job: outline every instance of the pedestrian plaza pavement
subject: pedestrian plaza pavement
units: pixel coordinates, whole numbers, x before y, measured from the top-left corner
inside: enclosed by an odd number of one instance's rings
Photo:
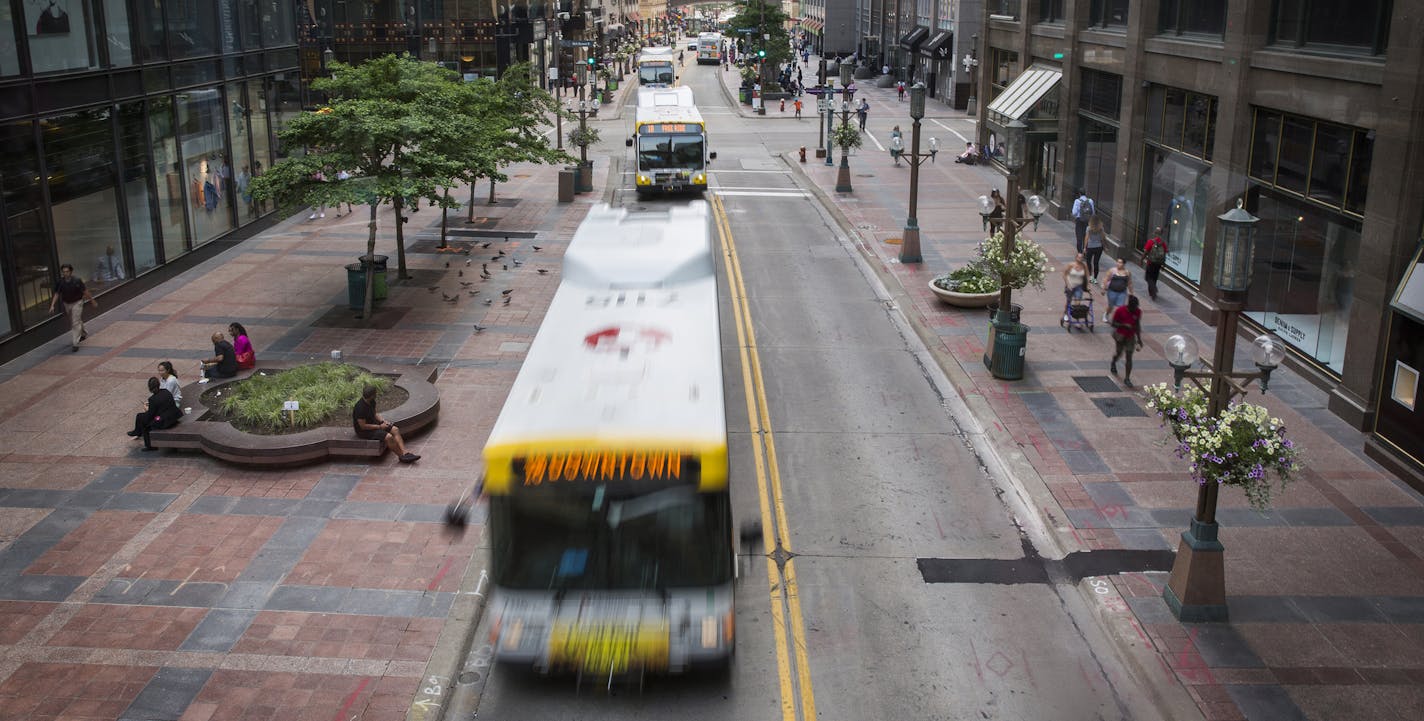
[[[365,251],[367,210],[310,221],[302,213],[89,320],[89,339],[72,355],[63,336],[0,369],[0,721],[54,717],[226,719],[407,718],[469,578],[480,528],[452,537],[441,529],[442,510],[480,474],[470,452],[488,433],[558,281],[558,257],[586,211],[612,181],[600,156],[595,192],[563,206],[554,202],[557,168],[516,168],[491,207],[480,191],[470,223],[452,215],[451,228],[482,233],[452,238],[471,255],[437,250],[438,214],[425,208],[406,225],[411,280],[395,283],[375,327],[355,327],[346,308],[346,265]],[[1325,393],[1287,368],[1273,375],[1269,394],[1251,396],[1282,418],[1308,458],[1305,470],[1264,515],[1250,510],[1239,493],[1223,492],[1221,511],[1230,623],[1180,624],[1161,601],[1164,572],[1133,572],[1110,577],[1112,593],[1095,594],[1101,619],[1130,651],[1152,659],[1144,671],[1189,694],[1205,719],[1412,719],[1424,717],[1424,560],[1424,506],[1419,495],[1363,456],[1363,436],[1327,411]],[[1194,507],[1195,487],[1139,396],[1108,373],[1108,333],[1066,333],[1057,326],[1063,303],[1052,274],[1045,289],[1016,292],[1029,332],[1024,380],[996,381],[981,363],[988,325],[985,311],[949,308],[930,293],[929,279],[971,258],[983,232],[974,199],[1004,181],[989,169],[937,162],[921,168],[919,202],[923,264],[897,262],[910,171],[869,144],[850,158],[854,192],[834,193],[836,168],[785,153],[794,177],[822,199],[883,279],[1064,551],[1173,548]],[[348,360],[437,366],[442,418],[436,428],[411,440],[418,464],[333,462],[275,472],[243,469],[184,452],[143,453],[124,434],[158,360],[172,360],[186,383],[211,334],[235,319],[247,325],[261,360],[318,359],[339,348]],[[1171,379],[1160,345],[1171,333],[1188,332],[1210,348],[1213,330],[1190,314],[1188,296],[1170,286],[1154,301],[1144,299],[1146,347],[1133,374],[1139,385]],[[894,123],[909,133],[907,105],[861,81],[871,105],[869,131],[883,137]],[[1047,217],[1030,233],[1059,269],[1072,252],[1072,226]],[[511,290],[512,303],[487,305],[467,287],[487,259],[494,278],[480,287]],[[969,128],[963,114],[930,104],[943,149],[956,146],[946,128]],[[771,110],[757,122],[806,123],[807,146],[815,146],[814,114],[800,121]],[[380,209],[381,248],[390,248],[391,210]],[[493,256],[500,248],[523,262],[507,271]],[[735,73],[718,73],[735,102]],[[451,304],[438,291],[466,291]]]

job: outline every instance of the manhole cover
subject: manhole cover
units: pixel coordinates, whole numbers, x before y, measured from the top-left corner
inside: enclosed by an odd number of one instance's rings
[[[1112,378],[1104,376],[1076,376],[1072,378],[1080,387],[1084,392],[1091,393],[1107,393],[1118,392],[1120,389],[1117,383]]]
[[[1145,417],[1146,414],[1133,398],[1124,396],[1105,398],[1093,398],[1093,403],[1108,417]]]

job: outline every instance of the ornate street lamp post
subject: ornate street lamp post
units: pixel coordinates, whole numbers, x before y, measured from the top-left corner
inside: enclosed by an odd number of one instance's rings
[[[839,71],[842,88],[842,101],[841,105],[843,125],[848,125],[851,99],[853,98],[854,88],[851,83],[853,78],[853,67],[843,60],[839,67]],[[852,188],[848,163],[848,148],[843,147],[841,164],[839,170],[837,179],[836,192],[852,192]]]
[[[1245,396],[1251,383],[1259,380],[1262,393],[1266,392],[1270,374],[1284,358],[1284,347],[1276,337],[1265,333],[1254,340],[1252,354],[1257,370],[1253,372],[1235,372],[1233,366],[1238,319],[1250,281],[1257,219],[1245,210],[1238,199],[1237,207],[1218,217],[1222,231],[1217,245],[1214,281],[1217,288],[1218,320],[1213,358],[1208,371],[1188,370],[1198,359],[1197,341],[1186,335],[1174,335],[1164,343],[1164,351],[1174,371],[1175,386],[1179,391],[1185,377],[1207,393],[1209,418],[1218,418],[1236,396]],[[1194,517],[1188,530],[1183,532],[1164,597],[1175,616],[1182,621],[1226,621],[1228,617],[1225,594],[1224,547],[1218,540],[1219,526],[1215,518],[1220,484],[1210,480],[1200,485]]]
[[[977,34],[973,34],[971,42],[970,52],[965,54],[961,61],[969,81],[969,96],[966,109],[967,115],[975,116],[977,107],[977,99],[976,95],[978,80],[973,70],[980,64],[977,58]]]
[[[917,209],[919,174],[919,166],[926,159],[919,154],[921,123],[925,113],[926,88],[922,82],[918,82],[910,88],[910,116],[913,121],[911,151],[909,159],[910,179],[908,216],[902,234],[902,241],[899,256],[900,263],[922,263],[919,225],[917,221]]]

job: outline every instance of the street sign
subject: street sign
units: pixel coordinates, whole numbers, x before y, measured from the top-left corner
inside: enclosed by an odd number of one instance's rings
[[[737,28],[736,32],[744,34],[752,34],[757,32],[757,28]]]
[[[561,47],[592,47],[595,42],[588,40],[568,40],[566,39],[561,41]]]

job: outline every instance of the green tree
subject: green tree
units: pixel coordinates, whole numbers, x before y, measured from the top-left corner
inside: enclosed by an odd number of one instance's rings
[[[745,39],[743,57],[750,61],[762,58],[759,69],[761,82],[764,88],[768,85],[769,71],[793,59],[789,36],[784,28],[789,18],[781,9],[779,3],[774,4],[765,0],[740,0],[735,3],[737,14],[727,24],[734,31],[739,28],[756,28],[756,33],[740,35]]]
[[[297,116],[278,136],[287,146],[305,148],[305,152],[285,159],[251,182],[251,195],[260,200],[272,199],[285,206],[356,203],[370,204],[367,257],[375,256],[378,205],[388,201],[397,205],[397,233],[399,274],[405,276],[405,261],[399,204],[410,198],[428,198],[443,204],[440,184],[449,178],[431,172],[447,168],[429,157],[440,148],[421,139],[433,137],[445,119],[431,110],[442,105],[436,101],[458,86],[455,74],[432,63],[421,63],[408,56],[387,55],[354,67],[337,62],[328,65],[333,76],[314,80],[313,87],[332,98],[329,106]],[[372,318],[374,274],[367,272],[362,318]],[[350,180],[335,182],[338,169],[352,173]]]

